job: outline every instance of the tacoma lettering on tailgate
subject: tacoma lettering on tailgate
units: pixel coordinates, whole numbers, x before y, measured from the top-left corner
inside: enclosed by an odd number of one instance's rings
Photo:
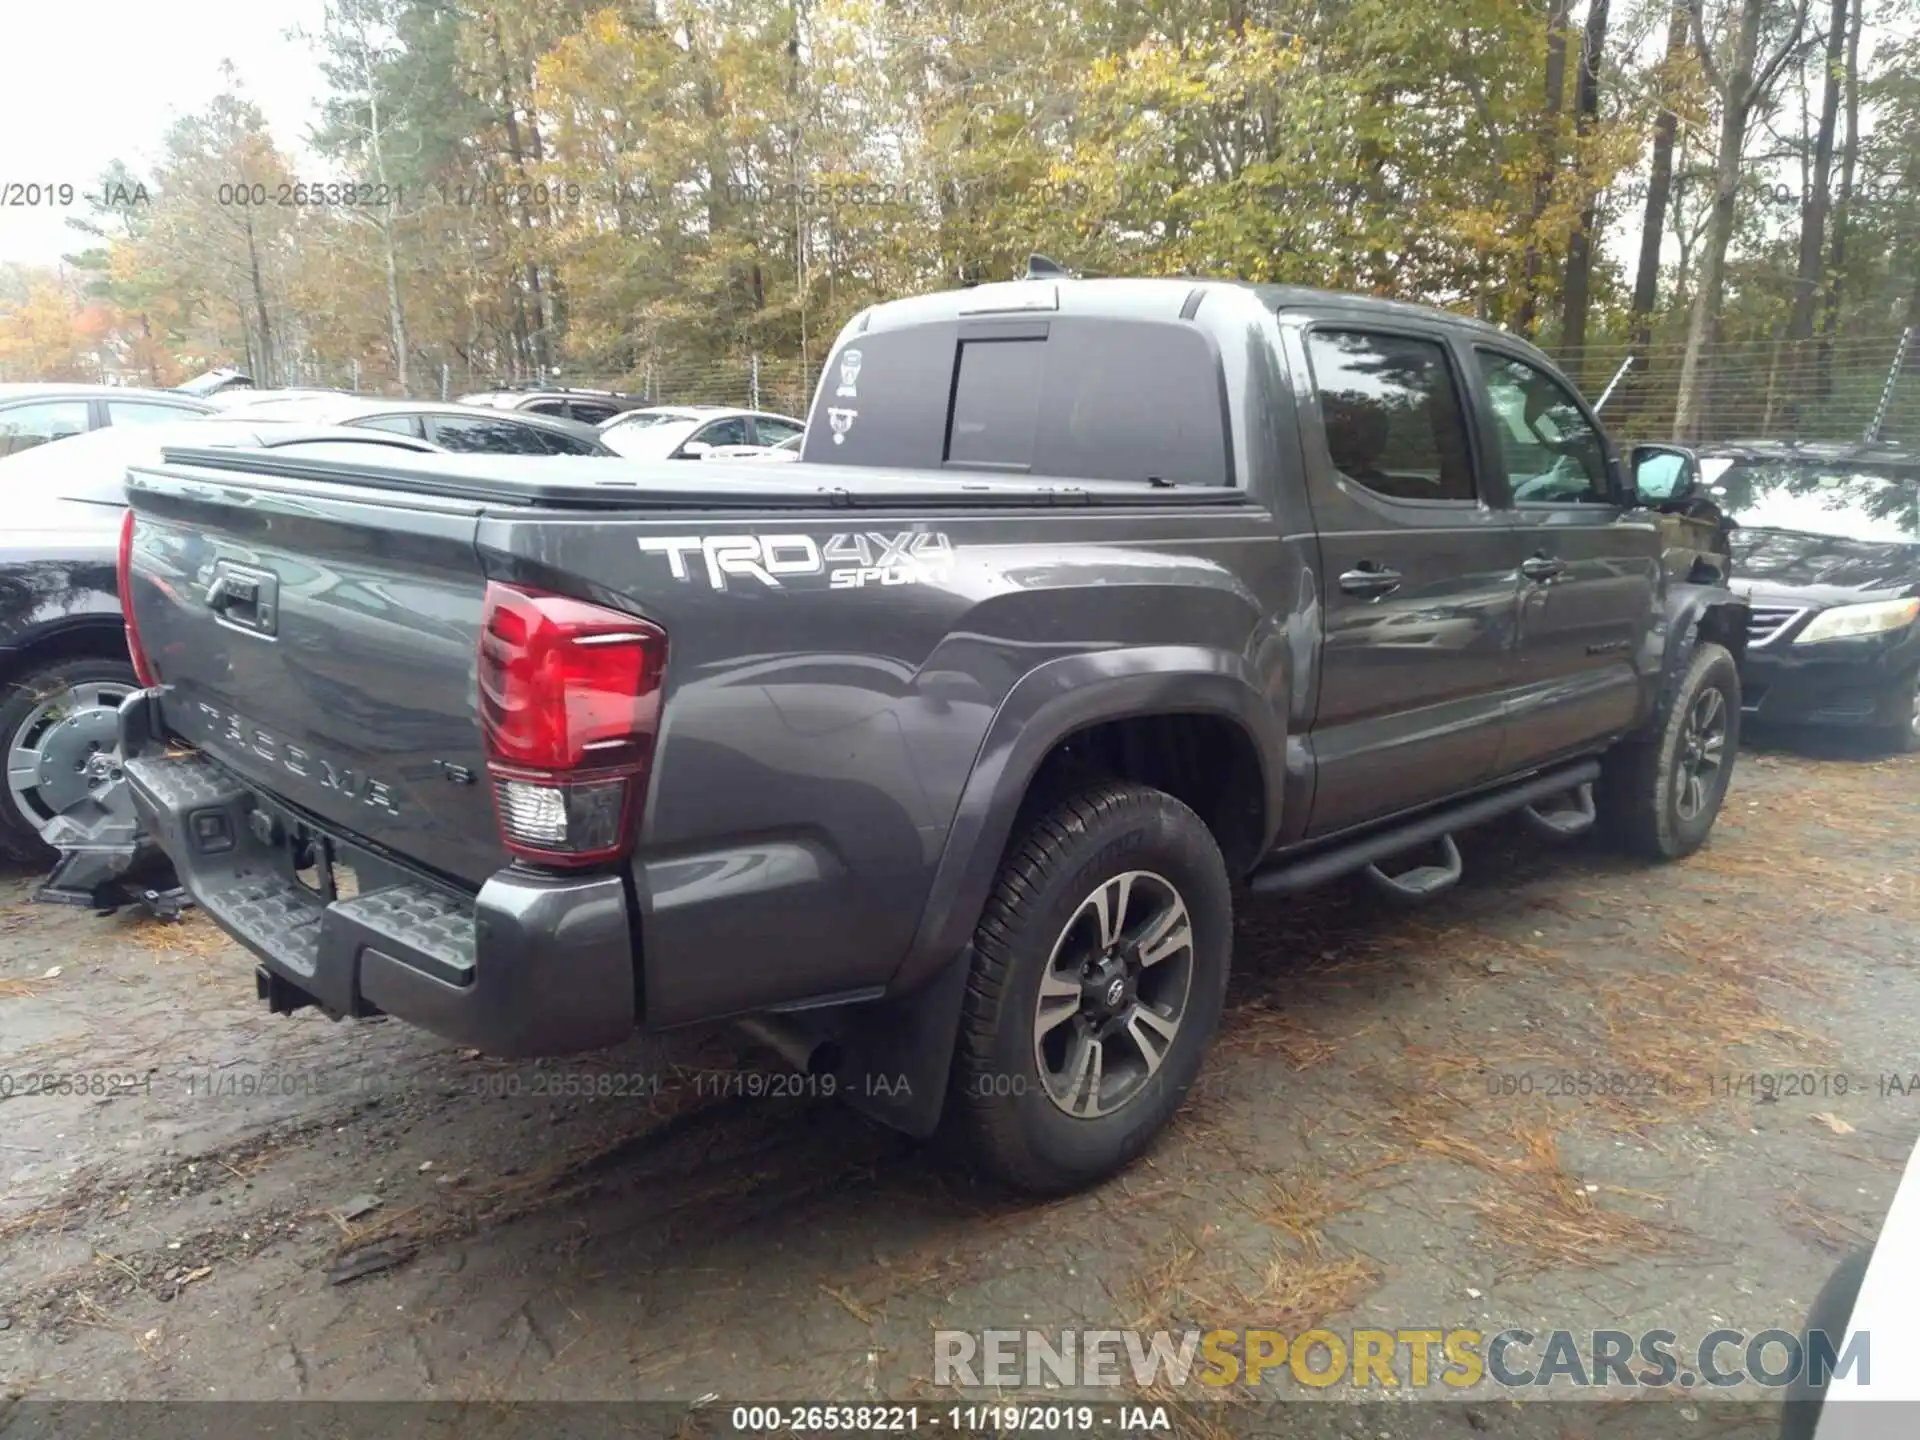
[[[345,766],[337,766],[304,747],[282,740],[240,716],[202,701],[196,705],[217,736],[241,747],[291,773],[370,806],[392,814],[400,813],[392,785]]]

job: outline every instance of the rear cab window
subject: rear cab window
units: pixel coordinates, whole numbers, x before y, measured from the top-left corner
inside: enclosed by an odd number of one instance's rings
[[[1170,315],[1164,320],[1055,313],[1044,318],[1001,316],[937,321],[852,336],[829,364],[807,426],[802,460],[837,464],[934,469],[983,474],[1221,487],[1234,485],[1226,391],[1219,358],[1207,333]]]
[[[1373,494],[1400,501],[1477,503],[1478,496],[1468,443],[1466,414],[1445,345],[1438,340],[1360,327],[1321,325],[1308,332],[1307,344],[1328,461],[1343,478]]]

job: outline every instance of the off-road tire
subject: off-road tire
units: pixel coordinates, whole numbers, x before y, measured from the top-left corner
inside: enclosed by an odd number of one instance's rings
[[[0,685],[0,765],[5,765],[17,734],[47,694],[89,682],[123,683],[131,690],[138,683],[130,663],[103,657],[82,657],[31,664]],[[26,865],[49,865],[58,853],[40,839],[40,826],[32,815],[21,811],[10,789],[0,784],[0,855]]]
[[[1657,732],[1622,742],[1606,755],[1594,795],[1601,830],[1615,845],[1643,858],[1658,861],[1676,860],[1696,851],[1708,838],[1730,783],[1740,732],[1740,693],[1737,666],[1731,654],[1717,643],[1699,642],[1665,706]],[[1701,812],[1687,820],[1679,815],[1678,765],[1686,723],[1703,691],[1710,687],[1719,688],[1725,708],[1726,726],[1722,765]]]
[[[1012,840],[977,928],[947,1106],[949,1127],[978,1166],[1014,1188],[1039,1194],[1068,1192],[1102,1179],[1136,1159],[1183,1102],[1218,1024],[1228,976],[1232,926],[1231,886],[1221,852],[1208,828],[1191,809],[1167,794],[1138,784],[1102,781],[1068,794],[1025,823]],[[1047,1094],[1034,1053],[1040,983],[1055,946],[1087,896],[1112,877],[1136,870],[1155,872],[1175,886],[1192,926],[1192,967],[1184,1014],[1159,1068],[1118,1109],[1090,1118],[1068,1114]]]

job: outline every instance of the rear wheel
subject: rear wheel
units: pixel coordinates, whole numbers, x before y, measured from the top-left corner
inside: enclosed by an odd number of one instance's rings
[[[7,784],[0,801],[0,853],[29,865],[49,862],[56,853],[40,839],[41,830],[56,815],[79,800],[109,787],[119,779],[118,705],[139,686],[128,663],[99,657],[42,662],[15,676],[0,695],[0,753],[4,753]]]
[[[1135,1159],[1181,1104],[1218,1022],[1224,997],[1231,940],[1231,894],[1225,865],[1211,832],[1189,808],[1162,792],[1127,782],[1097,783],[1056,803],[1015,837],[977,930],[950,1097],[951,1115],[978,1161],[996,1176],[1026,1191],[1066,1191],[1098,1180]]]
[[[1704,843],[1719,813],[1730,779],[1739,739],[1740,693],[1736,663],[1724,647],[1705,641],[1698,645],[1674,693],[1659,730],[1653,737],[1622,743],[1606,756],[1596,798],[1600,821],[1612,838],[1625,848],[1648,859],[1669,860],[1691,854]]]

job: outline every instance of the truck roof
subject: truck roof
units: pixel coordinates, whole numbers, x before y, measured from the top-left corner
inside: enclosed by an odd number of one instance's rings
[[[1441,322],[1512,340],[1520,337],[1479,319],[1432,306],[1374,296],[1299,286],[1192,277],[1083,278],[1061,275],[1044,275],[882,302],[870,308],[855,325],[862,331],[967,317],[1006,314],[1094,314],[1116,318],[1163,319],[1193,317],[1212,295],[1253,296],[1263,308],[1278,313],[1300,310],[1349,312],[1357,319],[1369,315]]]

